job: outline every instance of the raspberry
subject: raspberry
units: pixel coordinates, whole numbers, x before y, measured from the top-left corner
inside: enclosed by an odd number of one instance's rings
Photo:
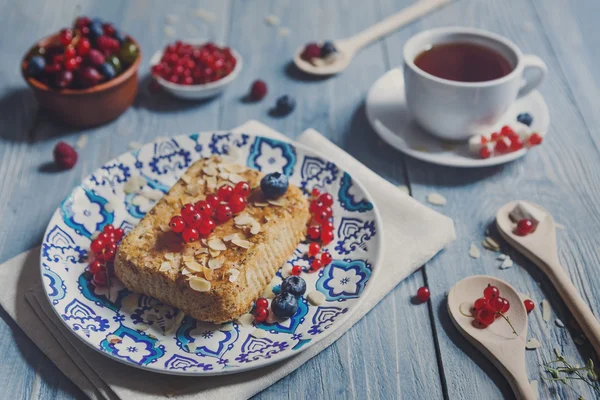
[[[252,84],[250,94],[251,99],[258,101],[265,97],[267,93],[267,86],[265,82],[261,80],[257,80]]]
[[[57,165],[63,169],[71,169],[76,164],[78,156],[74,148],[66,143],[61,141],[55,147],[53,152],[54,160]]]
[[[310,43],[305,46],[304,50],[301,55],[301,58],[307,61],[309,61],[313,58],[319,58],[321,55],[321,49],[319,45],[315,43]]]

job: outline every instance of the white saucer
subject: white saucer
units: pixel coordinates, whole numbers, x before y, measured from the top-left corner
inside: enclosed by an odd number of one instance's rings
[[[525,155],[530,150],[524,149],[511,153],[486,159],[480,159],[474,156],[469,152],[467,142],[446,142],[431,135],[421,128],[409,115],[406,105],[404,89],[403,71],[397,68],[389,71],[376,81],[368,92],[366,103],[366,114],[371,125],[383,140],[398,150],[420,160],[440,165],[459,167],[481,167],[497,165],[512,161]],[[549,114],[547,106],[541,94],[537,91],[533,91],[515,102],[496,125],[490,127],[490,133],[497,130],[504,125],[514,125],[518,114],[528,112],[533,118],[531,129],[543,136],[547,133],[549,125]]]

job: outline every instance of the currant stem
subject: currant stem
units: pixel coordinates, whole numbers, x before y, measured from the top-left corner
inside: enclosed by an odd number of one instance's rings
[[[514,328],[514,327],[510,321],[508,317],[507,317],[501,312],[497,312],[497,314],[501,316],[509,325],[511,327],[512,331],[515,335],[515,336],[519,336]]]

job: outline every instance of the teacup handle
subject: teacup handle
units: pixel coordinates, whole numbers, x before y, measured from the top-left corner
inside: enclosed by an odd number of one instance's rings
[[[520,89],[517,96],[519,98],[526,95],[540,85],[544,78],[547,72],[547,67],[542,59],[534,55],[522,55],[522,61],[524,65],[523,73],[529,69],[534,69],[538,72],[531,78],[526,80],[524,85]]]

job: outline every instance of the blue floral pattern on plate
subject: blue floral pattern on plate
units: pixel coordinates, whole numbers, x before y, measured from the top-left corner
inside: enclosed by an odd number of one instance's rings
[[[104,354],[134,366],[160,373],[201,376],[239,372],[280,361],[318,342],[342,323],[356,308],[369,286],[369,281],[377,270],[381,241],[380,224],[377,212],[361,185],[333,163],[302,147],[274,139],[233,132],[197,133],[158,140],[110,161],[87,178],[64,200],[49,223],[41,248],[41,269],[43,285],[50,301],[63,322],[76,336]],[[202,157],[225,154],[234,157],[241,163],[265,172],[284,171],[292,183],[308,191],[315,187],[333,194],[335,240],[326,247],[335,259],[332,263],[318,272],[303,275],[307,283],[307,293],[299,299],[299,309],[293,317],[285,321],[273,320],[253,326],[246,326],[236,322],[218,325],[197,321],[150,297],[131,293],[115,278],[107,288],[95,288],[85,277],[85,259],[91,236],[110,223],[129,232],[155,203],[137,194],[125,194],[124,185],[135,176],[142,176],[145,183],[142,190],[166,193],[191,164]],[[301,243],[287,263],[308,267],[309,261],[303,255],[307,249],[307,243]],[[314,306],[308,302],[307,295],[316,289],[326,296],[325,304]],[[276,274],[282,278],[283,269]]]

